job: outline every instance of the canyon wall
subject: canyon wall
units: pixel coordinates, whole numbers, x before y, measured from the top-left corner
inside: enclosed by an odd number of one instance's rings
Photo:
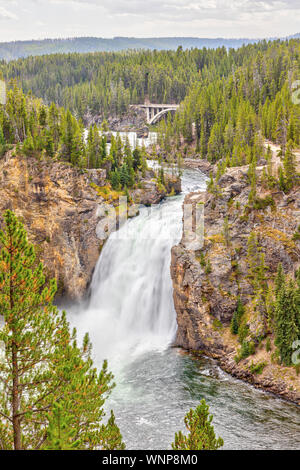
[[[82,170],[61,162],[18,156],[10,151],[0,162],[0,216],[7,209],[13,210],[23,221],[30,240],[35,246],[39,256],[45,264],[48,276],[57,278],[58,285],[58,295],[78,301],[85,295],[104,242],[111,232],[118,227],[113,209],[118,213],[119,194],[108,189],[105,170]],[[138,203],[148,204],[157,203],[166,196],[166,192],[157,185],[152,171],[148,171],[146,179],[141,182],[141,188],[132,191],[133,204],[128,209],[129,216],[138,215]],[[167,181],[170,190],[174,182],[175,191],[180,191],[180,181]]]
[[[265,254],[266,275],[268,279],[275,279],[278,263],[282,263],[285,272],[291,274],[299,267],[300,255],[300,241],[294,235],[299,224],[300,204],[300,192],[299,188],[286,195],[280,191],[268,191],[258,184],[257,195],[264,201],[262,209],[249,209],[248,197],[250,188],[247,177],[248,167],[229,168],[218,182],[218,190],[214,193],[195,193],[186,197],[185,202],[194,206],[194,211],[197,203],[204,203],[204,244],[202,249],[195,252],[189,250],[184,238],[172,251],[171,273],[174,287],[174,301],[177,314],[178,330],[175,344],[188,350],[208,355],[217,359],[222,367],[231,374],[291,400],[300,403],[300,380],[294,367],[282,367],[274,358],[274,338],[269,336],[271,340],[270,351],[266,346],[266,337],[269,333],[266,319],[260,309],[253,302],[253,286],[249,278],[248,240],[251,232],[256,234],[260,252]],[[235,359],[240,347],[236,335],[231,334],[230,323],[237,306],[238,296],[247,308],[246,318],[249,336],[255,345],[255,353],[237,363]],[[252,373],[253,365],[265,363],[262,373]],[[257,167],[257,175],[261,174],[264,167]]]

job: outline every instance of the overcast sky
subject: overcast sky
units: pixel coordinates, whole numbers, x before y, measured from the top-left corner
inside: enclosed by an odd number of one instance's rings
[[[261,37],[284,36],[300,31],[300,0],[114,0],[0,0],[0,42],[15,40],[83,36],[111,37],[117,36],[155,37],[170,36],[225,37]]]

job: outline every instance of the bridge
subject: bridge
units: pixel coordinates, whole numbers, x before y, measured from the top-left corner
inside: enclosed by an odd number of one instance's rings
[[[136,108],[145,109],[147,117],[147,122],[149,125],[154,124],[159,121],[162,117],[170,112],[174,112],[179,108],[179,104],[160,104],[146,103],[142,105],[131,105],[131,106]]]

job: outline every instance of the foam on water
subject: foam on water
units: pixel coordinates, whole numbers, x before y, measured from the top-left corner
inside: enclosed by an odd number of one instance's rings
[[[164,203],[149,208],[143,207],[138,217],[128,220],[122,228],[111,235],[105,245],[95,270],[91,285],[91,295],[88,308],[74,319],[80,331],[89,331],[97,361],[107,358],[114,367],[120,369],[124,360],[128,363],[129,358],[153,350],[165,350],[175,337],[177,325],[173,299],[173,290],[170,272],[171,249],[181,238],[183,195],[167,199]],[[201,173],[187,172],[183,180],[184,193],[196,188],[204,190],[206,178]]]
[[[109,368],[115,375],[116,387],[106,405],[107,410],[113,409],[128,449],[169,449],[175,432],[184,428],[183,417],[190,408],[198,405],[201,399],[205,398],[213,413],[216,432],[223,437],[226,449],[295,449],[300,447],[299,408],[253,388],[221,371],[212,360],[204,357],[198,360],[169,347],[176,333],[176,321],[170,272],[171,247],[181,239],[183,194],[168,199],[151,210],[143,207],[139,216],[130,220],[117,232],[111,235],[105,245],[95,270],[91,286],[91,295],[89,303],[70,315],[71,323],[77,327],[81,337],[88,330],[92,341],[95,361],[100,368],[104,358],[109,360]],[[195,170],[183,172],[183,193],[205,188],[205,176]]]

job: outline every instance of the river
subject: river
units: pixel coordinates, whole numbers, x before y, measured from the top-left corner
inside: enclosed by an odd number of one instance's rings
[[[136,132],[123,132],[109,131],[110,134],[114,135],[115,138],[118,134],[123,142],[125,142],[127,138],[128,138],[131,148],[134,149],[138,146],[141,147],[143,146],[148,147],[156,143],[157,141],[157,133],[155,132],[149,132],[147,137],[140,138],[138,137]],[[85,139],[87,139],[88,133],[88,129],[85,129],[84,134]],[[110,147],[110,143],[107,143],[107,148],[109,152]]]
[[[154,208],[142,208],[139,216],[128,221],[119,231],[112,234],[106,243],[96,267],[91,286],[91,296],[88,305],[71,314],[71,323],[77,327],[80,337],[88,330],[92,341],[95,361],[99,368],[104,358],[108,359],[110,368],[115,376],[116,386],[106,406],[113,409],[128,449],[168,449],[173,441],[175,430],[184,429],[183,417],[189,409],[196,406],[202,398],[206,399],[214,416],[214,423],[217,434],[224,438],[224,449],[295,449],[300,447],[300,429],[299,408],[231,377],[220,369],[213,360],[206,358],[196,359],[171,346],[176,330],[176,315],[173,303],[170,273],[170,248],[180,240],[182,228],[182,203],[185,194],[194,190],[205,189],[206,177],[196,170],[184,170],[182,183],[183,191],[181,195],[169,198]]]

